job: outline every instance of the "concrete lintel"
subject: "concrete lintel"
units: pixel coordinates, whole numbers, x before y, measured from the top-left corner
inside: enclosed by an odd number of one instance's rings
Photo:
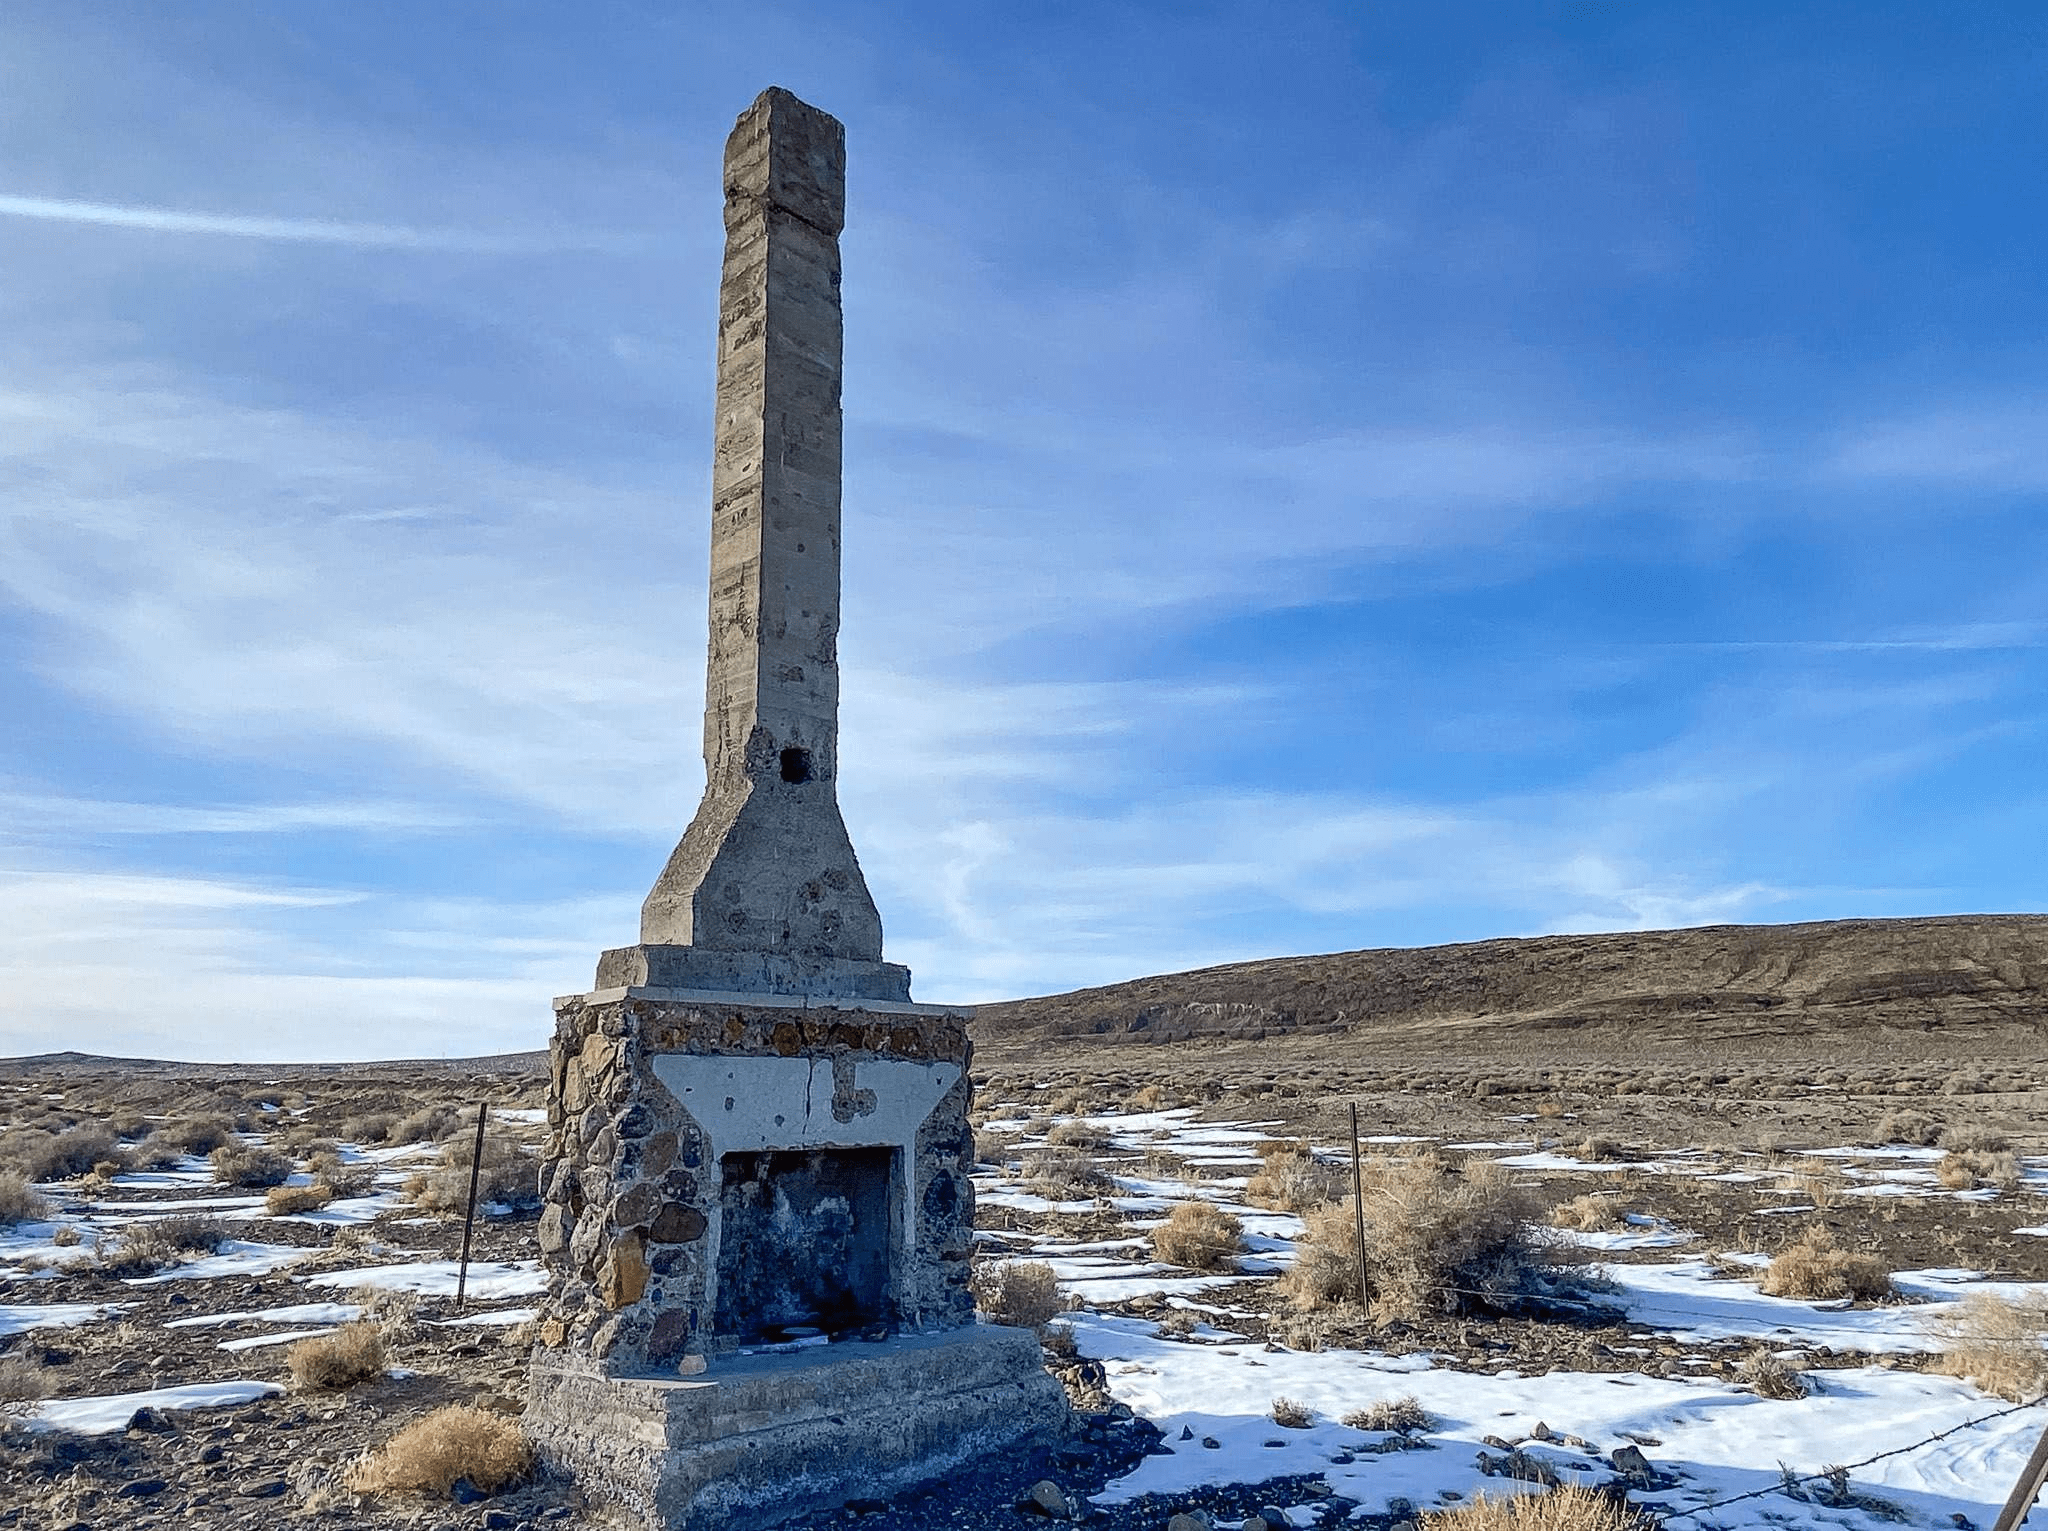
[[[810,1009],[920,1017],[952,1017],[971,1021],[975,1007],[825,996],[809,996],[632,986],[622,986],[556,997],[553,1002],[555,1009],[578,1003],[595,1005],[629,998],[688,1004],[735,1005],[757,1008]]]

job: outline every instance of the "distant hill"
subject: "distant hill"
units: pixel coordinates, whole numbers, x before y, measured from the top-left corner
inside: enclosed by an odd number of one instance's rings
[[[1497,940],[1410,949],[1381,949],[1244,962],[978,1008],[974,1034],[985,1053],[1005,1054],[1051,1043],[1114,1045],[1326,1036],[1389,1044],[1488,1044],[1520,1037],[1552,1046],[1580,1034],[1587,1043],[1676,1044],[1843,1034],[1871,1028],[1900,1032],[2033,1029],[2048,1035],[2048,915],[1975,915],[1914,919],[1859,920]]]

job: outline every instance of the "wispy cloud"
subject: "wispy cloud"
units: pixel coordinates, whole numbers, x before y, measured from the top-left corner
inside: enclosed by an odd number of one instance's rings
[[[405,251],[498,255],[574,252],[591,253],[640,253],[654,246],[652,238],[604,231],[574,230],[506,232],[184,211],[166,208],[68,200],[0,193],[0,216],[164,234],[195,235]]]
[[[450,811],[397,802],[315,802],[213,806],[92,799],[53,793],[0,790],[0,835],[27,840],[79,834],[129,836],[236,835],[285,835],[310,831],[397,832],[420,833],[459,827],[471,821]]]

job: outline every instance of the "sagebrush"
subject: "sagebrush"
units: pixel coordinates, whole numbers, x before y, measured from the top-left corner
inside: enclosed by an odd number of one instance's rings
[[[1209,1272],[1229,1267],[1245,1248],[1242,1220],[1207,1201],[1188,1201],[1176,1205],[1165,1221],[1150,1232],[1155,1254],[1167,1263]]]
[[[459,1478],[490,1494],[523,1478],[532,1470],[532,1452],[516,1420],[469,1405],[451,1405],[436,1410],[400,1431],[383,1446],[359,1461],[349,1474],[349,1486],[358,1492],[416,1491],[446,1496]]]
[[[1763,1294],[1815,1301],[1882,1298],[1892,1293],[1890,1271],[1876,1255],[1841,1249],[1826,1228],[1814,1228],[1774,1258],[1760,1281]]]
[[[289,1348],[286,1359],[295,1383],[303,1389],[321,1391],[341,1390],[384,1374],[386,1357],[381,1328],[375,1321],[358,1320],[324,1335],[315,1335],[299,1341]]]
[[[2048,1392],[2048,1297],[2036,1295],[2008,1299],[1991,1293],[1973,1293],[1938,1324],[1947,1345],[1937,1365],[1941,1372],[1966,1379],[1985,1391],[2016,1402],[2026,1402]]]
[[[1280,1281],[1282,1291],[1304,1309],[1365,1299],[1379,1316],[1406,1319],[1481,1311],[1512,1311],[1546,1292],[1562,1267],[1577,1262],[1577,1254],[1545,1234],[1538,1221],[1543,1210],[1532,1192],[1516,1184],[1507,1170],[1487,1160],[1472,1160],[1456,1168],[1434,1158],[1372,1161],[1364,1172],[1365,1255],[1362,1272],[1352,1206],[1336,1202],[1308,1214],[1294,1267]]]
[[[971,1279],[971,1288],[980,1312],[999,1323],[1038,1329],[1050,1322],[1066,1306],[1066,1294],[1061,1290],[1051,1264],[1042,1261],[990,1262],[975,1266]]]

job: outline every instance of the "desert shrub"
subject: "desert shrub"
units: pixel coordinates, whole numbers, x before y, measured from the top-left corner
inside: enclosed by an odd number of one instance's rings
[[[201,1115],[184,1117],[158,1127],[151,1135],[152,1141],[181,1152],[197,1155],[207,1155],[235,1140],[232,1120],[220,1115]]]
[[[0,1227],[43,1217],[49,1213],[50,1205],[46,1198],[34,1190],[29,1176],[20,1169],[0,1168]]]
[[[1651,1523],[1625,1500],[1569,1483],[1540,1493],[1515,1494],[1500,1498],[1483,1495],[1449,1510],[1423,1512],[1418,1521],[1422,1531],[1639,1531]]]
[[[1538,1207],[1532,1193],[1514,1184],[1507,1171],[1487,1160],[1467,1161],[1460,1173],[1434,1158],[1374,1161],[1365,1174],[1366,1295],[1377,1312],[1386,1317],[1413,1318],[1481,1309],[1510,1310],[1542,1292],[1556,1268],[1577,1256],[1545,1238],[1537,1225]],[[1301,1308],[1360,1301],[1360,1268],[1352,1207],[1337,1202],[1309,1214],[1294,1266],[1281,1280],[1282,1291]]]
[[[1234,1258],[1245,1250],[1242,1220],[1206,1201],[1188,1201],[1177,1204],[1164,1222],[1152,1230],[1151,1237],[1156,1256],[1167,1262],[1197,1270],[1210,1271],[1228,1267]]]
[[[112,1276],[149,1275],[189,1255],[214,1253],[229,1239],[228,1233],[216,1220],[185,1214],[143,1222],[128,1228],[113,1251],[101,1259],[101,1267]]]
[[[152,1133],[129,1153],[132,1166],[142,1170],[162,1170],[172,1168],[181,1162],[185,1156],[183,1150]]]
[[[1916,1146],[1932,1146],[1941,1138],[1943,1129],[1937,1120],[1925,1112],[1908,1108],[1890,1111],[1877,1123],[1876,1134],[1880,1142]]]
[[[1272,1401],[1269,1416],[1275,1424],[1291,1429],[1306,1429],[1312,1426],[1314,1419],[1314,1411],[1299,1401],[1283,1396],[1277,1396]]]
[[[293,1186],[281,1185],[273,1187],[266,1193],[265,1204],[267,1213],[272,1216],[285,1216],[315,1210],[324,1206],[334,1197],[332,1189],[319,1183],[305,1186]]]
[[[1247,1183],[1246,1198],[1253,1205],[1303,1214],[1332,1200],[1340,1188],[1342,1177],[1317,1162],[1306,1152],[1286,1152],[1265,1156],[1261,1169],[1253,1174]]]
[[[114,1158],[118,1151],[112,1132],[98,1125],[78,1125],[53,1134],[33,1133],[10,1133],[6,1143],[6,1156],[33,1182],[43,1182],[85,1175],[98,1162]]]
[[[308,1162],[308,1169],[316,1183],[328,1189],[334,1197],[354,1197],[368,1194],[375,1186],[375,1167],[370,1164],[353,1164],[343,1161],[337,1151],[327,1150],[314,1153]]]
[[[460,1113],[445,1105],[436,1105],[418,1109],[389,1124],[384,1135],[384,1141],[392,1145],[441,1140],[448,1137],[464,1124]]]
[[[1086,1152],[1072,1147],[1053,1145],[1026,1154],[1023,1163],[1024,1180],[1028,1187],[1042,1195],[1057,1199],[1091,1195],[1110,1187],[1110,1179]]]
[[[400,1431],[382,1447],[363,1458],[349,1474],[349,1486],[357,1492],[421,1491],[445,1496],[459,1478],[488,1494],[526,1477],[533,1459],[517,1420],[464,1404],[439,1408]]]
[[[1406,1433],[1427,1431],[1436,1423],[1412,1394],[1397,1399],[1381,1400],[1343,1416],[1342,1423],[1351,1428],[1365,1431]]]
[[[1044,1261],[988,1262],[975,1266],[970,1284],[978,1309],[995,1322],[1040,1330],[1063,1310],[1067,1300],[1050,1265]]]
[[[294,1171],[291,1158],[262,1145],[233,1142],[214,1149],[209,1157],[216,1179],[225,1185],[243,1188],[263,1188],[281,1185]]]
[[[1877,1299],[1891,1294],[1890,1273],[1878,1256],[1840,1249],[1827,1229],[1816,1227],[1773,1259],[1761,1280],[1761,1289],[1764,1294],[1807,1300]]]
[[[1737,1380],[1750,1386],[1758,1396],[1783,1402],[1808,1397],[1809,1388],[1802,1374],[1770,1351],[1758,1350],[1750,1354],[1736,1371]]]
[[[388,1141],[399,1118],[387,1112],[348,1117],[342,1124],[340,1132],[341,1139],[357,1144],[376,1144]]]
[[[1013,1136],[978,1128],[974,1135],[976,1163],[1000,1166],[1006,1162],[1016,1142]]]
[[[384,1374],[386,1355],[380,1326],[374,1321],[358,1320],[324,1335],[311,1336],[290,1346],[286,1358],[295,1384],[305,1390],[339,1390]]]
[[[2012,1300],[1988,1292],[1969,1295],[1937,1325],[1947,1344],[1936,1366],[1945,1374],[1965,1378],[1983,1390],[2019,1403],[2048,1393],[2048,1298],[2036,1295]]]
[[[46,1372],[23,1355],[0,1356],[0,1428],[28,1415],[39,1401],[48,1396],[51,1389]]]
[[[464,1132],[443,1146],[439,1165],[408,1178],[405,1191],[416,1204],[431,1212],[463,1212],[467,1206],[476,1145],[473,1135]],[[540,1201],[536,1163],[502,1138],[486,1137],[477,1183],[478,1203],[492,1202],[515,1207],[532,1207]]]
[[[2022,1168],[2016,1155],[2010,1149],[1996,1150],[1974,1148],[1946,1153],[1936,1168],[1937,1178],[1944,1187],[1953,1190],[1971,1190],[1983,1184],[2006,1190],[2016,1188],[2022,1180]]]
[[[1994,1153],[2009,1150],[2013,1146],[2007,1135],[1994,1129],[1980,1125],[1970,1125],[1949,1130],[1942,1135],[1942,1146],[1958,1152],[1980,1151]]]
[[[1156,1333],[1163,1338],[1187,1339],[1200,1327],[1203,1321],[1199,1313],[1191,1309],[1173,1308],[1160,1315],[1157,1322]]]
[[[1069,1120],[1055,1124],[1046,1134],[1046,1140],[1049,1144],[1088,1149],[1099,1149],[1107,1146],[1111,1140],[1110,1132],[1089,1122]]]
[[[1611,1195],[1583,1194],[1553,1208],[1550,1219],[1552,1226],[1586,1232],[1605,1230],[1623,1225],[1624,1220],[1617,1199]]]

